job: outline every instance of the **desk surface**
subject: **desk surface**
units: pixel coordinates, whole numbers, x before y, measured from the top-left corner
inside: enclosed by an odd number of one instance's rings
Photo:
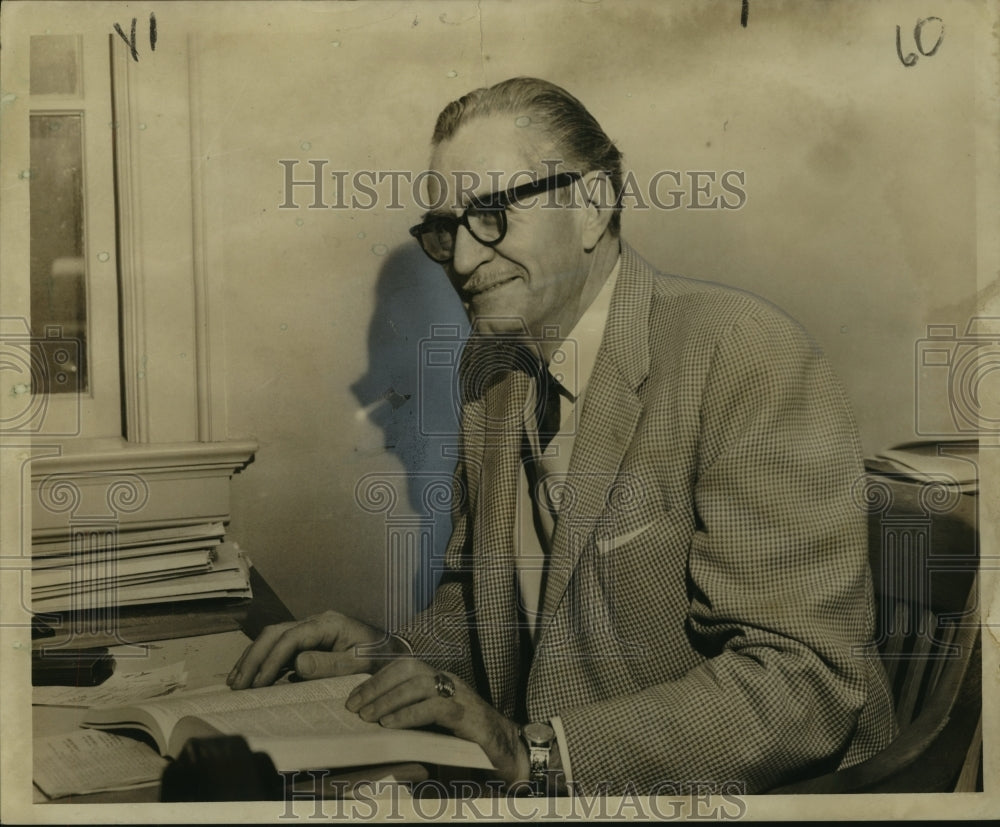
[[[140,607],[121,610],[114,634],[96,632],[84,644],[82,635],[74,634],[71,647],[108,646],[122,671],[158,668],[183,661],[188,675],[186,689],[196,689],[224,682],[229,671],[245,648],[264,626],[293,619],[292,615],[259,574],[251,569],[252,599],[237,602],[212,600],[187,602],[170,606]],[[33,706],[33,738],[69,733],[77,730],[86,710],[82,708]],[[156,802],[159,797],[158,783],[136,789],[56,798],[52,803],[99,803]],[[77,625],[78,619],[67,615],[58,617],[57,637],[35,641],[36,646],[57,646],[67,631]],[[35,802],[49,802],[48,798],[35,788]]]

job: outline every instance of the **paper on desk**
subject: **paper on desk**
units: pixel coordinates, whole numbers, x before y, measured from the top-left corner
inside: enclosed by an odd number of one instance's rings
[[[974,453],[960,453],[960,448],[951,446],[963,446],[961,442],[924,441],[904,444],[885,450],[865,461],[870,470],[893,473],[921,482],[932,483],[937,482],[955,486],[964,493],[977,493],[979,485]]]
[[[89,687],[40,686],[33,689],[32,704],[38,706],[57,706],[86,707],[110,705],[120,705],[165,694],[184,687],[187,680],[184,660],[158,668],[129,672],[115,671],[101,686]]]
[[[158,782],[167,763],[155,750],[141,741],[101,731],[90,729],[38,739],[33,744],[33,781],[50,798],[112,790],[130,789]]]

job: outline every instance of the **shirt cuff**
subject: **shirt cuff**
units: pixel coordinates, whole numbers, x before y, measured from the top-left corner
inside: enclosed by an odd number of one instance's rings
[[[560,759],[567,786],[573,781],[569,751],[567,747],[564,729],[560,717],[551,717],[550,724],[554,730],[559,750]]]

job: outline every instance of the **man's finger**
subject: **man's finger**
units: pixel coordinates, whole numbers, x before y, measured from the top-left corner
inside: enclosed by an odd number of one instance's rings
[[[250,681],[249,685],[253,687],[267,686],[272,684],[286,666],[291,665],[297,654],[301,652],[330,646],[331,635],[317,623],[306,621],[298,626],[288,630],[277,639],[257,668],[256,675]]]
[[[295,671],[298,676],[304,679],[314,679],[352,674],[368,670],[369,659],[356,657],[352,649],[347,651],[332,652],[312,651],[300,652],[295,659]]]
[[[267,628],[246,653],[237,674],[230,685],[235,689],[270,685],[299,652],[334,646],[338,636],[336,624],[311,619],[300,623]]]
[[[429,673],[397,684],[362,706],[358,711],[359,716],[364,720],[370,722],[379,720],[387,715],[435,696],[434,678]]]
[[[419,661],[411,660],[397,660],[390,663],[364,682],[355,687],[349,695],[346,701],[346,708],[350,711],[355,712],[400,684],[422,674],[429,673],[429,667]]]
[[[295,625],[289,623],[266,626],[255,641],[246,647],[244,651],[231,670],[227,678],[227,684],[234,688],[244,688],[241,684],[249,685],[249,681],[256,673],[259,662],[264,659],[276,640],[288,629]],[[248,679],[243,681],[245,675]]]
[[[416,728],[435,724],[451,728],[454,724],[454,714],[453,709],[458,708],[448,699],[435,696],[381,716],[378,721],[386,728]],[[468,737],[464,735],[459,737]]]

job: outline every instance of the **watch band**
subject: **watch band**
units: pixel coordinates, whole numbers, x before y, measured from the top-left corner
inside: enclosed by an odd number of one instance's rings
[[[532,796],[545,796],[548,790],[550,757],[552,745],[555,741],[555,731],[548,723],[540,722],[534,722],[526,725],[522,728],[521,733],[529,752],[529,780]]]

